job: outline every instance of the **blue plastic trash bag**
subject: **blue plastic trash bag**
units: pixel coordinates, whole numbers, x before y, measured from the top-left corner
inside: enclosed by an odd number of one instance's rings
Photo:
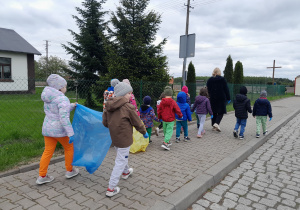
[[[105,157],[109,149],[112,142],[110,136],[109,129],[105,127],[102,123],[102,112],[95,111],[86,107],[82,105],[77,104],[72,124],[75,135],[69,140],[73,141],[74,151],[73,163],[71,164],[74,166],[82,166],[86,167],[86,170],[91,174],[95,172],[101,164]]]

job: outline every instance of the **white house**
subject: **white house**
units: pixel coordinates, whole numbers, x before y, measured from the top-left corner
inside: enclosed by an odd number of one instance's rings
[[[34,59],[34,55],[40,55],[42,54],[38,51],[16,32],[10,29],[0,28],[0,93],[20,92],[21,93],[35,93],[35,78]]]
[[[300,96],[300,75],[295,78],[294,92],[296,96]]]

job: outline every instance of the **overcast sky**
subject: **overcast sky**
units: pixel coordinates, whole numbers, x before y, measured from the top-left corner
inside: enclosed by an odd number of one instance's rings
[[[272,77],[272,69],[265,68],[273,66],[273,60],[277,60],[275,65],[283,67],[275,70],[275,78],[286,78],[293,79],[300,74],[300,0],[294,0],[195,0],[191,0],[192,9],[190,9],[189,34],[196,33],[196,47],[195,56],[187,59],[188,64],[191,60],[195,66],[197,76],[210,76],[214,68],[218,67],[223,71],[226,64],[226,59],[230,53],[233,60],[233,66],[238,61],[242,62],[244,69],[244,76],[263,76]],[[0,13],[0,27],[14,30],[24,38],[45,56],[45,40],[49,40],[49,55],[54,55],[69,60],[70,56],[66,54],[60,44],[73,40],[67,29],[78,30],[72,15],[78,15],[74,7],[81,7],[81,0],[10,0],[1,2]],[[182,75],[183,59],[179,58],[179,37],[185,34],[186,18],[186,8],[187,0],[151,0],[148,8],[162,14],[162,21],[157,36],[158,41],[166,37],[168,41],[163,52],[168,56],[170,75],[177,77]],[[120,0],[108,0],[103,6],[106,11],[114,11]],[[39,60],[39,55],[34,57]]]

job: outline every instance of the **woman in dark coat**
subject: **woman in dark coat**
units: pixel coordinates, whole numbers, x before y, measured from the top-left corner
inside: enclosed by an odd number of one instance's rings
[[[226,108],[226,104],[230,102],[230,98],[229,89],[226,82],[225,78],[221,76],[221,72],[219,68],[215,68],[212,74],[212,77],[208,79],[207,83],[207,87],[210,99],[211,106],[213,113],[213,117],[211,120],[213,128],[214,129],[220,132],[221,130],[219,126],[224,114],[225,114],[227,113]]]

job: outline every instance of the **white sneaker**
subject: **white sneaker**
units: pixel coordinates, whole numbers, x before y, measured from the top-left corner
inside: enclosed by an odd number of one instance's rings
[[[106,196],[111,197],[119,193],[120,192],[120,188],[118,187],[116,187],[113,189],[108,188],[106,192]]]
[[[65,174],[65,177],[68,178],[68,179],[73,177],[79,174],[79,169],[74,167],[73,168],[71,172],[67,171]]]
[[[216,122],[213,126],[217,131],[221,132],[221,130],[218,124]]]
[[[133,172],[133,168],[129,168],[128,173],[122,173],[122,177],[121,175],[122,179],[126,179],[124,180],[128,179],[128,178]]]
[[[43,177],[39,176],[36,181],[36,184],[40,184],[39,185],[43,184],[48,183],[54,180],[54,177],[52,176],[45,175],[47,176]]]
[[[159,128],[158,126],[155,130],[156,137],[157,136],[159,136]]]

